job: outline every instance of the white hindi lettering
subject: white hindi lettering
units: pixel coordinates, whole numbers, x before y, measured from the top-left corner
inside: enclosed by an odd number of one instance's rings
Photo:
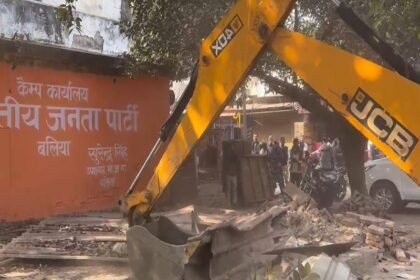
[[[22,77],[17,77],[16,79],[18,87],[18,92],[21,96],[34,95],[34,94],[40,97],[41,98],[43,84],[39,83],[27,82],[24,81]]]
[[[50,129],[50,130],[55,131],[62,130],[66,130],[66,125],[65,127],[66,122],[65,117],[65,112],[66,108],[62,107],[53,107],[47,106],[48,114],[50,119],[54,119],[55,120],[53,125],[50,125],[48,121],[46,119],[47,124]],[[56,112],[51,112],[51,111],[55,111]]]
[[[106,188],[111,188],[116,186],[116,178],[114,177],[103,177],[105,178],[101,178],[99,182],[100,186]]]
[[[123,172],[127,172],[127,165],[120,165],[120,171]]]
[[[128,161],[128,156],[127,147],[125,145],[115,144],[114,147],[114,151],[115,157],[116,159],[120,159],[124,161]]]
[[[107,162],[113,162],[114,158],[116,160],[121,160],[125,162],[129,161],[128,160],[128,151],[126,146],[122,144],[116,144],[112,147],[103,147],[99,144],[98,143],[96,147],[94,147],[88,148],[88,154],[91,160],[97,164],[98,166],[100,163]]]
[[[71,128],[80,131],[91,132],[100,130],[101,111],[106,111],[106,118],[107,126],[116,132],[138,132],[138,115],[139,117],[138,105],[128,104],[125,110],[75,107],[66,107],[46,106],[47,116],[45,121],[49,129],[54,132],[61,131],[65,131]],[[3,103],[0,103],[0,128],[6,127],[11,128],[21,129],[22,124],[40,130],[40,113],[41,105],[20,104],[17,100],[10,96],[6,96]],[[23,84],[19,86],[22,94],[32,94],[36,90],[27,85],[36,83],[26,83],[18,77],[18,81]],[[48,95],[53,97],[61,92],[57,90],[51,86],[48,90]],[[123,160],[125,156],[123,147],[116,152]],[[87,89],[77,88],[80,89],[80,96],[86,96],[87,101]],[[38,84],[40,89],[43,84]]]
[[[69,141],[58,141],[52,137],[51,136],[47,136],[45,140],[46,141],[38,141],[37,144],[37,150],[39,155],[46,157],[53,157],[66,156],[66,157],[70,156],[70,146],[71,142]]]
[[[88,102],[89,89],[88,88],[78,87],[73,87],[71,86],[72,82],[70,81],[67,86],[59,85],[54,85],[48,84],[47,87],[47,94],[50,99],[54,99],[59,100],[64,99],[70,101],[83,101]]]
[[[20,122],[22,118],[24,122],[28,127],[33,127],[39,131],[39,119],[40,105],[32,105],[20,104],[13,98],[6,95],[4,103],[0,103],[0,127],[4,127],[20,129]],[[6,117],[6,126],[2,125],[1,118]]]
[[[112,154],[113,150],[113,148],[111,147],[102,147],[102,146],[98,144],[97,147],[92,148],[88,148],[88,154],[91,160],[95,162],[97,165],[101,163],[102,162],[112,162],[113,160]]]
[[[137,105],[129,104],[126,110],[105,109],[107,125],[115,131],[132,132],[138,132],[138,116],[139,114]]]
[[[98,108],[81,108],[59,107],[47,106],[47,110],[49,115],[50,120],[53,120],[53,123],[47,122],[48,127],[53,131],[61,130],[65,131],[67,126],[74,128],[78,131],[80,131],[82,127],[84,131],[99,131],[99,113],[103,110]]]
[[[123,173],[127,171],[127,165],[120,165],[116,164],[118,165],[108,165],[107,168],[108,174],[118,174]]]
[[[88,176],[92,176],[111,175],[116,175],[118,174],[127,172],[127,165],[121,165],[117,164],[115,165],[105,165],[89,166],[86,168],[86,172]]]
[[[106,175],[106,167],[104,166],[95,166],[91,167],[87,167],[87,175],[91,176],[95,176]]]

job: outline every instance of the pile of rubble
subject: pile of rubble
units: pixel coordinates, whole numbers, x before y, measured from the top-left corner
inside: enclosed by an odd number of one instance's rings
[[[99,212],[97,213],[90,213],[83,216],[65,216],[55,217],[40,221],[36,224],[30,223],[25,223],[21,225],[17,223],[11,225],[4,228],[11,231],[4,236],[9,236],[8,242],[0,250],[0,258],[39,259],[66,260],[84,259],[94,261],[106,261],[125,262],[127,255],[126,250],[120,250],[126,243],[125,232],[128,226],[118,213],[113,213]],[[1,232],[3,232],[3,226]]]
[[[20,235],[26,231],[29,226],[34,225],[39,221],[31,220],[27,220],[29,221],[21,222],[8,222],[0,221],[1,226],[0,227],[0,249],[5,245],[9,243],[15,237]]]
[[[272,231],[271,236],[275,242],[271,252],[277,252],[281,261],[277,263],[273,260],[267,261],[271,271],[276,264],[279,270],[277,275],[282,279],[291,275],[297,264],[302,261],[302,257],[297,257],[296,252],[302,255],[312,256],[324,253],[331,255],[339,255],[353,246],[353,250],[343,256],[342,260],[346,260],[357,276],[361,277],[376,265],[381,256],[387,256],[398,262],[406,263],[410,261],[410,257],[407,251],[420,243],[420,238],[417,234],[403,231],[396,227],[395,222],[382,217],[387,217],[377,204],[373,203],[371,199],[364,195],[358,194],[341,208],[342,212],[334,215],[325,209],[319,210],[310,198],[302,197],[302,193],[291,195],[294,200],[286,205],[281,201],[273,201],[260,211],[264,213],[270,212],[282,205],[281,209],[288,209],[272,217],[271,222]],[[344,210],[351,209],[365,213],[369,215]],[[379,217],[371,214],[376,213]]]
[[[378,217],[386,217],[386,214],[381,207],[378,202],[368,195],[361,193],[357,191],[354,191],[350,199],[342,202],[338,206],[335,210],[339,212],[354,212],[365,215],[372,215]]]

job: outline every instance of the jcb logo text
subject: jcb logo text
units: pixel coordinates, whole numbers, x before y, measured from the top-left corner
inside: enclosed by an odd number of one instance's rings
[[[212,44],[211,46],[211,50],[214,56],[218,57],[221,53],[229,44],[233,39],[238,32],[240,31],[243,26],[243,24],[239,17],[239,16],[236,15],[228,25]]]
[[[416,137],[401,124],[391,116],[370,97],[366,94],[363,90],[359,89],[348,106],[347,110],[362,124],[372,132],[383,142],[393,149],[395,153],[399,155],[401,159],[405,161],[410,155],[418,141]]]

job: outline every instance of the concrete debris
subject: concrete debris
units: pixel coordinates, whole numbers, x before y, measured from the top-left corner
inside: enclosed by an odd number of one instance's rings
[[[397,278],[406,279],[413,280],[417,279],[417,277],[413,275],[406,273],[399,273],[397,276]]]
[[[400,248],[395,248],[395,249],[394,253],[397,260],[397,261],[402,262],[406,262],[408,259],[404,251]]]
[[[338,243],[322,245],[307,245],[291,247],[286,247],[281,249],[270,251],[263,254],[270,255],[281,255],[286,252],[301,254],[308,256],[314,256],[318,255],[322,253],[331,256],[337,256],[346,252],[350,250],[355,244],[351,242],[344,243]]]
[[[363,247],[365,248],[357,248],[350,251],[341,255],[339,259],[345,262],[351,269],[352,273],[361,278],[370,273],[374,267],[377,263],[378,255],[378,249],[369,248]]]
[[[408,250],[413,248],[420,244],[420,235],[416,234],[408,234],[404,236],[397,236],[396,239],[396,244],[401,248],[404,250]]]
[[[125,222],[122,218],[115,218],[114,213],[91,213],[85,216],[77,216],[69,217],[65,216],[46,219],[40,222],[36,225],[31,224],[28,226],[24,227],[24,231],[20,236],[16,237],[9,243],[0,249],[0,258],[37,259],[66,259],[70,260],[79,259],[100,261],[115,261],[126,262],[127,253],[125,248],[125,229],[127,226]]]
[[[137,266],[139,277],[151,274],[155,280],[168,279],[169,274],[176,270],[178,279],[210,280],[229,279],[288,279],[303,271],[299,264],[310,264],[311,271],[325,275],[333,276],[340,271],[340,278],[329,279],[349,279],[362,278],[370,273],[372,268],[385,259],[406,263],[415,261],[407,251],[420,243],[420,237],[411,231],[396,227],[393,221],[375,216],[356,213],[360,208],[346,208],[343,212],[332,215],[327,209],[319,210],[308,196],[289,184],[285,191],[294,199],[288,202],[283,196],[265,203],[259,208],[246,211],[208,208],[190,206],[179,210],[153,214],[152,218],[167,227],[153,229],[153,225],[131,229],[134,244],[142,244],[143,249],[135,252],[139,260],[147,260],[141,268],[136,261],[131,266]],[[71,218],[58,221],[50,220],[28,230],[23,237],[32,237],[30,246],[44,252],[53,250],[54,255],[65,254],[70,257],[79,255],[125,259],[128,253],[139,246],[128,247],[124,240],[120,240],[123,233],[117,220],[96,218]],[[180,239],[173,241],[175,231],[179,232]],[[302,262],[309,256],[317,256],[310,261]],[[148,237],[142,239],[141,235],[147,231]],[[19,244],[23,246],[26,239],[22,238]],[[338,255],[338,259],[326,256]],[[52,229],[54,235],[49,234]],[[166,257],[164,262],[162,256]]]
[[[348,265],[341,261],[335,258],[330,257],[324,254],[315,257],[311,257],[307,259],[292,274],[289,279],[297,280],[300,279],[313,279],[326,280],[330,279],[351,280],[357,280],[356,276],[352,274],[351,270]]]
[[[368,228],[368,232],[375,235],[382,237],[383,237],[385,233],[385,229],[374,225],[370,225]]]
[[[349,227],[356,227],[360,226],[360,222],[355,219],[351,217],[343,217],[342,219],[338,219],[339,222],[343,225]]]
[[[294,210],[297,210],[299,206],[303,206],[307,208],[314,208],[316,207],[316,203],[309,195],[302,191],[302,190],[292,183],[288,182],[283,190],[292,201],[290,202],[289,207]]]
[[[368,214],[377,216],[378,217],[386,217],[385,213],[381,207],[378,202],[373,199],[368,195],[363,194],[359,192],[355,191],[352,195],[350,199],[341,203],[338,209],[341,212],[348,211],[355,212],[368,215]]]
[[[34,225],[40,221],[37,221],[33,220],[22,222],[8,223],[0,220],[0,249],[14,238],[20,235],[26,231],[30,226]]]
[[[119,257],[123,257],[127,256],[127,244],[124,242],[117,242],[119,243],[115,243],[112,248],[112,254],[117,256]]]

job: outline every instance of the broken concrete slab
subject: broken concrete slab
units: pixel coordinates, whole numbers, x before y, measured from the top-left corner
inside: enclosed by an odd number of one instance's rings
[[[343,225],[349,227],[356,227],[360,226],[360,222],[357,220],[353,218],[349,217],[345,217],[338,221]]]
[[[351,269],[352,273],[359,277],[363,277],[371,272],[373,267],[375,266],[377,262],[378,250],[370,248],[363,247],[361,248],[357,248],[350,251],[344,254],[340,255],[339,259],[345,262]]]
[[[386,231],[382,228],[375,225],[370,225],[367,230],[368,230],[368,232],[381,237],[384,236],[385,232]]]
[[[292,201],[291,203],[291,207],[296,210],[299,206],[307,204],[314,206],[316,206],[316,204],[314,200],[307,194],[297,187],[297,186],[290,182],[288,182],[284,188],[284,192],[290,197]]]
[[[418,278],[414,275],[413,275],[406,273],[399,273],[397,276],[397,278],[403,279],[414,280]]]
[[[395,248],[394,252],[395,258],[398,260],[396,261],[402,262],[406,262],[408,259],[403,249],[397,247],[398,248]]]
[[[304,261],[302,264],[303,269],[299,269],[295,271],[294,275],[300,275],[292,278],[293,279],[315,279],[326,280],[330,279],[351,280],[356,280],[357,278],[352,272],[350,267],[348,265],[336,258],[330,257],[324,254],[315,257],[311,257]],[[309,266],[309,272],[308,269],[308,264]]]
[[[376,235],[369,232],[368,232],[366,236],[366,240],[372,241],[375,242],[383,242],[384,240],[383,236]]]
[[[347,242],[345,243],[340,243],[321,245],[307,245],[291,247],[286,247],[266,252],[263,254],[270,255],[281,255],[286,252],[301,254],[308,256],[316,256],[322,253],[331,256],[337,256],[346,252],[350,250],[356,243],[352,242]]]

